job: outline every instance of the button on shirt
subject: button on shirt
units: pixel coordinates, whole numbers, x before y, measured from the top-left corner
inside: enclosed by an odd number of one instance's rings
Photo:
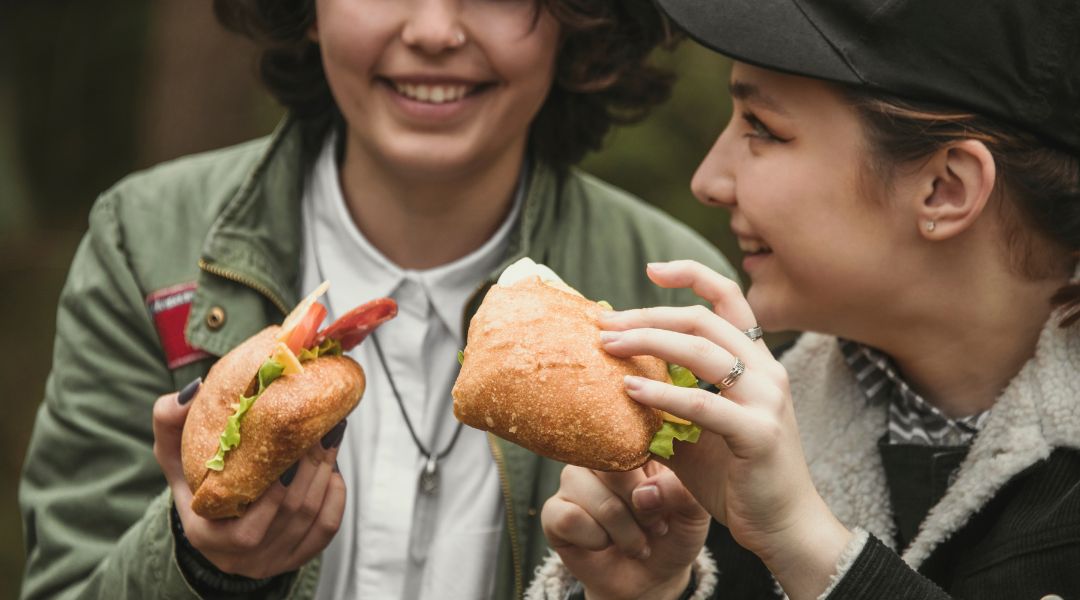
[[[465,426],[451,452],[438,465],[440,484],[435,497],[418,492],[418,479],[426,461],[413,441],[370,338],[348,354],[363,366],[367,380],[366,393],[350,418],[337,460],[349,493],[341,527],[324,553],[317,598],[410,599],[480,599],[492,596],[494,565],[502,530],[502,506],[497,469],[484,433]],[[316,162],[303,195],[304,234],[303,290],[313,289],[324,279],[332,282],[325,300],[332,319],[368,300],[382,296],[394,297],[400,308],[397,317],[378,328],[377,336],[390,372],[420,442],[433,454],[445,450],[458,424],[452,413],[451,389],[458,371],[457,352],[464,344],[462,317],[466,302],[504,258],[510,229],[520,209],[522,191],[518,191],[510,214],[493,237],[473,253],[451,263],[427,270],[407,270],[397,267],[367,241],[351,219],[340,188],[332,135]]]

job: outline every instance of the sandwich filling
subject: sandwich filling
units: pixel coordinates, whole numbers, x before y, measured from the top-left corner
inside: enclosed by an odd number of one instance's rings
[[[253,391],[250,396],[240,394],[239,400],[231,406],[235,412],[227,418],[224,430],[220,435],[217,452],[204,464],[208,469],[223,471],[226,454],[241,443],[241,424],[245,415],[271,384],[280,377],[303,373],[303,363],[325,356],[340,356],[357,345],[379,325],[395,316],[397,311],[396,303],[390,298],[375,299],[355,308],[339,318],[324,329],[318,330],[329,310],[316,300],[328,290],[329,283],[325,282],[301,301],[285,319],[276,338],[277,342],[270,357],[263,363],[249,389]]]
[[[216,454],[204,464],[207,468],[217,471],[223,470],[226,453],[239,445],[241,440],[241,421],[260,396],[265,392],[269,385],[282,376],[292,375],[302,372],[302,364],[322,356],[342,355],[341,343],[333,339],[326,339],[321,344],[302,349],[298,356],[282,342],[278,343],[272,356],[261,365],[253,386],[255,390],[250,396],[241,395],[237,403],[233,404],[234,413],[227,418],[225,429],[219,436],[219,444]]]

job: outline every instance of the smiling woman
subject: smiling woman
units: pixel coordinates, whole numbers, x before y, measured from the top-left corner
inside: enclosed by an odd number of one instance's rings
[[[692,293],[655,288],[643,276],[644,263],[689,257],[731,276],[732,270],[712,246],[670,218],[571,166],[601,141],[612,124],[638,118],[668,95],[672,80],[646,60],[667,33],[652,0],[216,0],[219,19],[261,45],[261,77],[289,114],[270,138],[181,160],[127,178],[98,200],[58,310],[56,360],[31,441],[20,496],[29,549],[23,596],[137,597],[232,596],[468,599],[521,597],[526,579],[547,552],[535,508],[557,488],[561,466],[452,420],[451,389],[469,321],[503,267],[527,255],[543,260],[583,293],[622,306],[694,303]],[[367,373],[365,400],[337,427],[238,516],[225,522],[205,520],[185,502],[180,442],[191,401],[212,361],[282,316],[283,309],[327,279],[333,282],[325,301],[330,318],[372,297],[391,296],[401,311],[367,343],[348,352]]]

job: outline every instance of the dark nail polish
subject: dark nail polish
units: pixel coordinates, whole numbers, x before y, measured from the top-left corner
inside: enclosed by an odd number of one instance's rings
[[[336,473],[340,473],[340,469],[338,463],[339,462],[335,459],[333,468],[333,472]]]
[[[202,384],[202,377],[197,377],[179,391],[177,398],[178,404],[182,406],[185,405],[192,400]]]
[[[336,448],[342,441],[347,422],[346,420],[343,420],[336,425],[322,438],[321,443],[322,447],[328,450],[332,448]]]
[[[280,477],[279,480],[283,486],[287,486],[291,483],[295,476],[299,466],[299,462],[296,462],[289,467]]]

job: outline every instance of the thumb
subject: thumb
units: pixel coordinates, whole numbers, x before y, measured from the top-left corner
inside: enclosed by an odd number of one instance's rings
[[[181,460],[181,440],[184,425],[193,400],[201,385],[201,378],[197,378],[176,393],[167,394],[158,398],[154,405],[153,412],[154,453],[169,483],[183,479],[183,470]]]
[[[663,469],[641,482],[632,492],[632,501],[636,512],[641,515],[656,515],[663,514],[682,518],[689,521],[707,521],[710,515],[696,500],[685,486],[671,470]]]

